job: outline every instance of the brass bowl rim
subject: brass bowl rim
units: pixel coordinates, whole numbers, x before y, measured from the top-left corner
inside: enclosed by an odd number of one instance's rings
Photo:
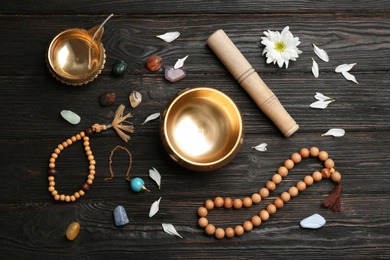
[[[207,171],[208,169],[213,170],[221,167],[228,163],[236,154],[240,148],[242,144],[244,135],[244,123],[241,112],[235,102],[226,94],[220,90],[212,87],[201,86],[199,87],[189,88],[181,91],[169,102],[161,118],[163,125],[163,134],[167,143],[169,150],[173,152],[182,162],[179,162],[179,164],[187,168],[194,170]],[[222,157],[214,161],[205,163],[199,162],[194,161],[182,156],[173,146],[171,141],[166,133],[167,133],[167,120],[168,122],[170,112],[176,103],[184,96],[197,91],[210,91],[222,96],[226,100],[230,103],[236,112],[239,123],[239,127],[237,139],[236,139],[233,147]],[[216,166],[211,168],[210,166]]]
[[[53,60],[51,55],[54,45],[59,38],[67,33],[74,31],[81,31],[86,34],[90,35],[88,31],[82,28],[71,28],[60,32],[53,38],[48,46],[46,53],[46,60],[47,66],[49,70],[53,77],[54,77],[59,81],[65,84],[75,86],[81,86],[93,81],[101,73],[104,68],[106,61],[106,56],[105,49],[101,41],[96,41],[102,54],[102,61],[95,69],[90,72],[86,74],[86,77],[73,78],[69,78],[57,72],[56,67]]]

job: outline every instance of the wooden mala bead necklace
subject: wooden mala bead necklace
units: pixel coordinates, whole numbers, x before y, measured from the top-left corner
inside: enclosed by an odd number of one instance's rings
[[[134,133],[134,126],[125,120],[132,117],[130,113],[123,115],[125,105],[120,105],[115,113],[114,118],[111,124],[107,125],[96,124],[75,135],[58,145],[54,150],[49,160],[48,179],[49,185],[48,190],[56,201],[74,202],[77,199],[85,195],[85,194],[90,188],[93,182],[96,171],[95,167],[96,163],[90,145],[90,138],[94,136],[95,133],[106,130],[110,128],[114,128],[120,137],[127,142],[130,138],[130,136],[124,132]],[[56,161],[63,150],[79,140],[83,140],[84,149],[89,162],[89,171],[86,182],[82,184],[79,190],[70,195],[67,195],[59,192],[56,188],[55,178],[57,174],[56,165]],[[126,125],[123,123],[129,123]]]
[[[271,180],[266,183],[265,187],[261,188],[258,193],[254,193],[251,197],[247,197],[243,199],[236,199],[217,197],[213,200],[209,199],[204,202],[204,205],[198,208],[197,213],[199,217],[198,221],[198,225],[205,229],[205,233],[209,235],[214,235],[217,239],[221,239],[225,237],[230,238],[236,236],[240,236],[258,226],[263,222],[269,219],[270,215],[274,214],[277,210],[282,208],[292,198],[297,196],[299,192],[302,192],[309,186],[324,179],[330,179],[338,185],[330,192],[328,197],[323,201],[322,205],[334,211],[341,211],[341,201],[340,201],[342,189],[341,182],[341,175],[334,167],[334,161],[328,157],[327,151],[320,151],[316,146],[309,149],[305,148],[301,149],[299,153],[293,153],[290,158],[285,161],[283,166],[279,167],[276,174],[272,176]],[[282,182],[283,178],[287,176],[289,171],[304,158],[308,158],[310,156],[317,157],[324,162],[324,168],[320,171],[315,171],[310,175],[305,176],[303,180],[297,182],[295,186],[290,187],[289,190],[284,192],[264,209],[260,211],[258,215],[253,216],[250,220],[245,221],[242,225],[238,225],[234,227],[229,227],[225,229],[218,227],[210,223],[207,218],[208,212],[214,208],[231,208],[238,209],[243,207],[247,208],[255,204],[259,204],[261,200],[267,198],[271,192],[275,190],[277,185]]]

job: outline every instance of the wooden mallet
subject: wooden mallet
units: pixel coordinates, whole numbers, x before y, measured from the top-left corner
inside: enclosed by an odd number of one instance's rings
[[[262,111],[270,118],[283,134],[286,137],[291,136],[294,132],[298,130],[299,126],[284,108],[274,93],[270,90],[250,64],[223,30],[217,30],[207,39],[207,43],[213,51],[237,81],[246,91],[251,97]]]

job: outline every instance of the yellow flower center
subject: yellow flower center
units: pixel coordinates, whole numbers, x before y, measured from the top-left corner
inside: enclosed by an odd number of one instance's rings
[[[276,51],[281,52],[283,52],[285,50],[286,46],[283,42],[277,42],[275,45],[275,47]]]

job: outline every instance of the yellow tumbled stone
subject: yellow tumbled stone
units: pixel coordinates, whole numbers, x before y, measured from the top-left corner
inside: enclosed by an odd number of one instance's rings
[[[80,224],[77,222],[73,222],[67,227],[66,232],[66,237],[70,240],[72,241],[73,240],[78,236],[80,229]]]

